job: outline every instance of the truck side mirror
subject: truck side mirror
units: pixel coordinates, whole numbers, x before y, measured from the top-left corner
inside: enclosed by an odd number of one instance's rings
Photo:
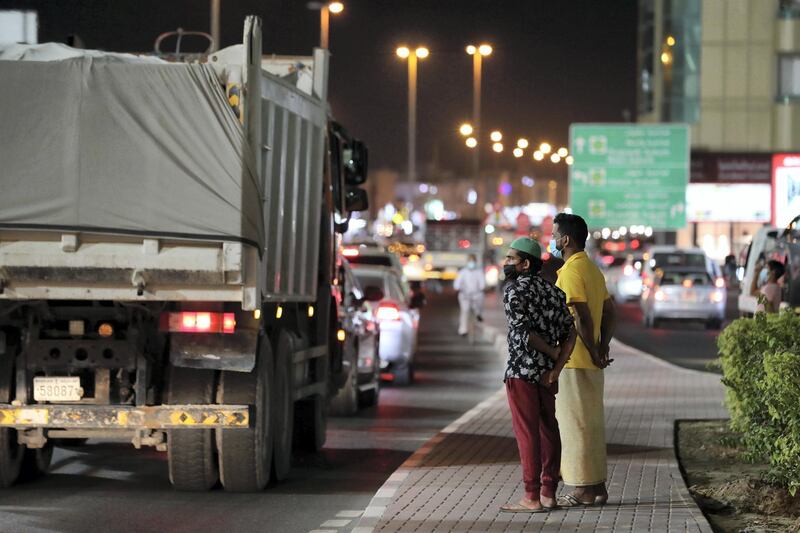
[[[375,302],[382,300],[384,298],[384,294],[383,290],[378,287],[374,286],[367,286],[364,292],[366,301]]]
[[[345,182],[349,185],[360,185],[366,182],[367,178],[368,164],[368,151],[364,143],[358,140],[353,140],[344,151]]]
[[[368,195],[366,191],[357,187],[348,186],[347,188],[345,200],[345,207],[348,212],[352,212],[365,211],[369,209]]]

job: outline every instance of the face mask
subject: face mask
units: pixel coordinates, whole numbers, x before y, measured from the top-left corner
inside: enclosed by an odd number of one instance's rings
[[[759,285],[757,286],[763,286],[767,282],[769,275],[769,270],[765,268],[760,271],[757,284]]]
[[[471,270],[473,270],[477,267],[476,262],[472,261],[469,261],[467,264],[467,268]]]
[[[516,269],[516,266],[511,264],[507,264],[503,266],[503,271],[506,279],[511,280],[515,280],[519,274]]]
[[[562,251],[557,248],[557,243],[556,239],[552,238],[550,242],[549,247],[550,252],[553,257],[558,258],[562,258]]]

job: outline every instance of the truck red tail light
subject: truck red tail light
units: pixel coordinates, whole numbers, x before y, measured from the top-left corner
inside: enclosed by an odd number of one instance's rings
[[[189,333],[216,333],[231,334],[235,332],[236,321],[234,313],[196,312],[172,312],[170,313],[162,313],[160,324],[162,331]]]
[[[377,320],[382,321],[396,321],[400,320],[400,309],[398,305],[392,302],[381,302],[378,307],[376,312],[376,316]]]

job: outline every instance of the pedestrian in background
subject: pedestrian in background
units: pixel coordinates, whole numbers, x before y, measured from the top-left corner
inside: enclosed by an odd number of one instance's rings
[[[482,317],[484,301],[485,277],[482,269],[478,268],[477,259],[474,254],[470,254],[466,266],[460,270],[454,282],[454,288],[458,293],[458,297],[460,309],[458,332],[461,336],[467,335],[469,328],[469,315],[470,311],[474,312],[478,321],[483,321]]]
[[[527,236],[512,241],[504,262],[504,273],[509,282],[505,287],[503,302],[508,325],[508,362],[504,380],[522,467],[525,495],[519,502],[502,506],[503,511],[528,513],[543,512],[557,507],[556,491],[559,480],[561,441],[555,410],[555,396],[558,391],[558,378],[574,346],[576,333],[564,293],[539,275],[542,267],[541,246]]]
[[[575,320],[578,337],[570,358],[561,374],[560,391],[556,404],[557,416],[564,444],[562,453],[561,472],[564,483],[574,487],[574,491],[559,498],[558,504],[565,507],[606,503],[608,496],[606,485],[607,467],[603,398],[604,388],[604,369],[610,364],[609,345],[615,328],[615,308],[606,289],[604,276],[584,251],[588,233],[587,223],[578,215],[560,213],[555,218],[550,250],[555,257],[563,257],[565,263],[559,270],[556,285],[566,293],[566,301]]]
[[[767,261],[765,269],[763,258],[760,258],[756,265],[750,288],[751,295],[760,299],[756,311],[764,311],[768,313],[777,313],[780,309],[780,305],[782,297],[782,289],[778,282],[785,272],[785,267],[781,262],[774,260]]]

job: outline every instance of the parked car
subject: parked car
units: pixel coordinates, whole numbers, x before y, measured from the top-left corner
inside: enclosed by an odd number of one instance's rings
[[[615,300],[620,301],[640,299],[642,291],[642,276],[641,271],[643,267],[643,259],[641,255],[634,255],[630,254],[625,256],[618,256],[614,257],[609,265],[605,268],[604,273],[608,292]]]
[[[726,296],[724,288],[717,287],[713,278],[703,267],[666,267],[657,269],[652,284],[644,287],[642,295],[641,305],[643,313],[643,322],[645,327],[657,327],[660,321],[665,319],[698,320],[704,322],[709,329],[719,329],[725,316],[725,304]]]
[[[337,338],[343,351],[342,363],[345,367],[346,381],[331,402],[331,413],[335,415],[351,416],[362,406],[377,405],[380,391],[380,325],[375,314],[376,302],[382,299],[383,293],[374,291],[370,292],[365,291],[354,274],[348,261],[343,259],[339,262],[338,282],[342,303],[339,307],[340,311]]]
[[[402,385],[410,384],[414,377],[414,355],[416,350],[419,322],[418,308],[422,305],[422,293],[417,293],[412,297],[406,297],[401,287],[401,279],[395,270],[384,266],[354,265],[353,272],[366,293],[371,295],[377,289],[382,293],[375,309],[375,316],[379,323],[380,339],[379,349],[382,370],[391,374],[395,383]]]
[[[401,287],[406,298],[410,298],[411,294],[411,289],[399,256],[378,246],[367,246],[362,244],[358,246],[345,246],[342,253],[349,262],[351,266],[365,265],[382,266],[395,270],[401,278]]]

